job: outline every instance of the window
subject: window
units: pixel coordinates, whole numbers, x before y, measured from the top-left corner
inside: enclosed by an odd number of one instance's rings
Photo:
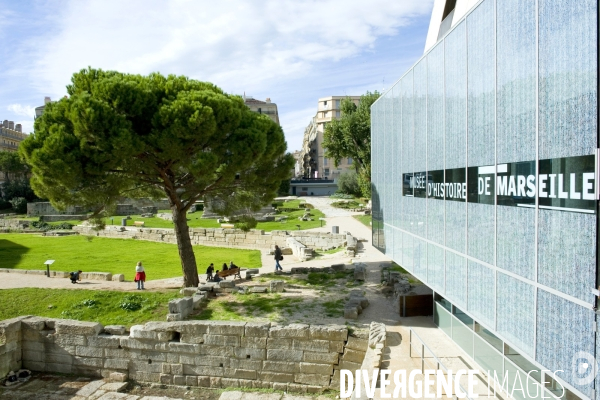
[[[326,101],[324,101],[324,106],[326,107],[328,102]]]
[[[335,100],[335,108],[338,109],[340,108],[340,100]]]
[[[324,157],[323,162],[324,165],[328,165],[328,158]]]
[[[340,111],[336,111],[336,118],[340,118],[341,116],[341,112]]]
[[[350,165],[352,165],[353,161],[352,158],[348,158],[347,160],[347,164]]]
[[[327,176],[329,175],[329,170],[330,172],[329,168],[325,168],[327,169],[324,169],[324,175]]]

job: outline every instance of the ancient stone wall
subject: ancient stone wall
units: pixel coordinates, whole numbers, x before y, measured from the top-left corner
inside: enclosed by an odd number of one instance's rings
[[[193,245],[198,245],[255,249],[269,249],[273,246],[287,247],[287,238],[293,238],[308,248],[328,249],[345,246],[347,234],[334,234],[319,232],[295,231],[274,231],[266,233],[262,230],[251,230],[247,232],[238,229],[210,228],[191,228],[190,233],[190,238]],[[81,234],[124,239],[131,238],[158,242],[177,243],[173,229],[141,228],[108,226],[104,230],[96,231],[89,226],[77,226],[73,229]]]
[[[349,336],[347,327],[342,325],[312,325],[296,324],[281,326],[264,323],[217,321],[153,322],[134,326],[127,333],[124,326],[103,326],[97,323],[34,317],[21,317],[0,322],[0,376],[22,367],[33,371],[66,373],[95,377],[117,377],[157,383],[208,387],[250,387],[302,392],[307,391],[317,392],[326,388],[339,389],[340,368],[357,369],[361,364],[367,349],[368,337]]]

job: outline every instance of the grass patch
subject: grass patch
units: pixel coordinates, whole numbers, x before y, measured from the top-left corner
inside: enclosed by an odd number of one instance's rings
[[[162,292],[146,292],[134,293],[111,291],[52,289],[23,288],[21,289],[8,289],[0,290],[0,320],[12,318],[22,315],[32,315],[55,318],[62,318],[98,322],[104,325],[111,325],[116,324],[129,326],[155,320],[164,320],[168,307],[169,300],[180,297],[177,290]]]
[[[300,298],[283,297],[279,294],[235,294],[230,298],[224,298],[211,300],[203,311],[190,318],[201,320],[234,320],[247,321],[256,318],[261,318],[279,322],[299,309],[299,305],[304,300]]]
[[[322,288],[327,288],[335,285],[339,283],[338,280],[347,279],[353,275],[353,271],[340,271],[332,273],[322,272],[312,272],[308,273],[306,278],[300,277],[291,277],[283,275],[267,274],[262,274],[259,279],[259,282],[267,282],[274,279],[277,280],[282,280],[291,285],[310,286],[315,289],[318,290]]]
[[[352,209],[359,208],[359,205],[363,205],[362,204],[354,200],[343,200],[345,201],[340,201],[331,203],[331,206],[338,208],[345,209]]]
[[[362,223],[370,229],[372,228],[371,222],[372,220],[372,216],[370,215],[354,215],[353,217]]]
[[[329,254],[334,254],[344,250],[344,248],[343,247],[339,247],[337,248],[336,248],[328,250],[323,250],[313,251],[313,256],[316,257],[320,257]]]
[[[57,260],[50,269],[60,271],[69,271],[81,269],[85,272],[97,272],[124,273],[126,280],[134,280],[136,262],[142,260],[149,280],[182,276],[181,265],[176,244],[172,244],[126,239],[116,239],[81,236],[50,237],[22,234],[0,234],[0,268],[45,270],[44,261],[50,259]],[[260,252],[256,250],[248,250],[199,246],[194,246],[199,273],[203,274],[205,269],[211,262],[218,266],[232,260],[238,265],[248,268],[259,268],[261,264]]]
[[[335,318],[343,316],[343,310],[345,301],[344,297],[340,299],[331,301],[327,301],[322,304],[326,316]]]
[[[402,267],[395,263],[392,263],[392,266],[387,270],[399,272],[405,276],[411,284],[422,284],[422,282],[416,278],[406,270]]]

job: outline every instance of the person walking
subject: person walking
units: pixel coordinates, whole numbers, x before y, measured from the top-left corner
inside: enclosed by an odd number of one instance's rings
[[[212,280],[213,276],[214,269],[214,265],[212,262],[207,269],[206,272],[206,281],[208,282]]]
[[[283,260],[282,252],[278,245],[275,245],[274,257],[275,261],[275,271],[281,271],[283,270],[279,262],[281,260]]]
[[[136,269],[135,282],[137,282],[137,290],[145,290],[144,285],[144,284],[146,277],[145,271],[141,261],[139,261],[136,266]]]

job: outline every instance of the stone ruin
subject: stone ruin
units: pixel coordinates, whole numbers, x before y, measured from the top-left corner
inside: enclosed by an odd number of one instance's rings
[[[103,326],[99,323],[26,316],[0,321],[0,377],[6,376],[9,372],[25,368],[32,371],[71,374],[90,377],[101,377],[120,382],[128,380],[166,384],[220,388],[232,387],[265,388],[284,391],[317,393],[327,389],[339,389],[340,369],[359,370],[367,352],[371,334],[368,330],[357,330],[350,334],[347,327],[342,325],[308,325],[304,324],[278,325],[267,322],[205,321],[149,322],[143,325],[135,325],[128,329],[124,325]]]

